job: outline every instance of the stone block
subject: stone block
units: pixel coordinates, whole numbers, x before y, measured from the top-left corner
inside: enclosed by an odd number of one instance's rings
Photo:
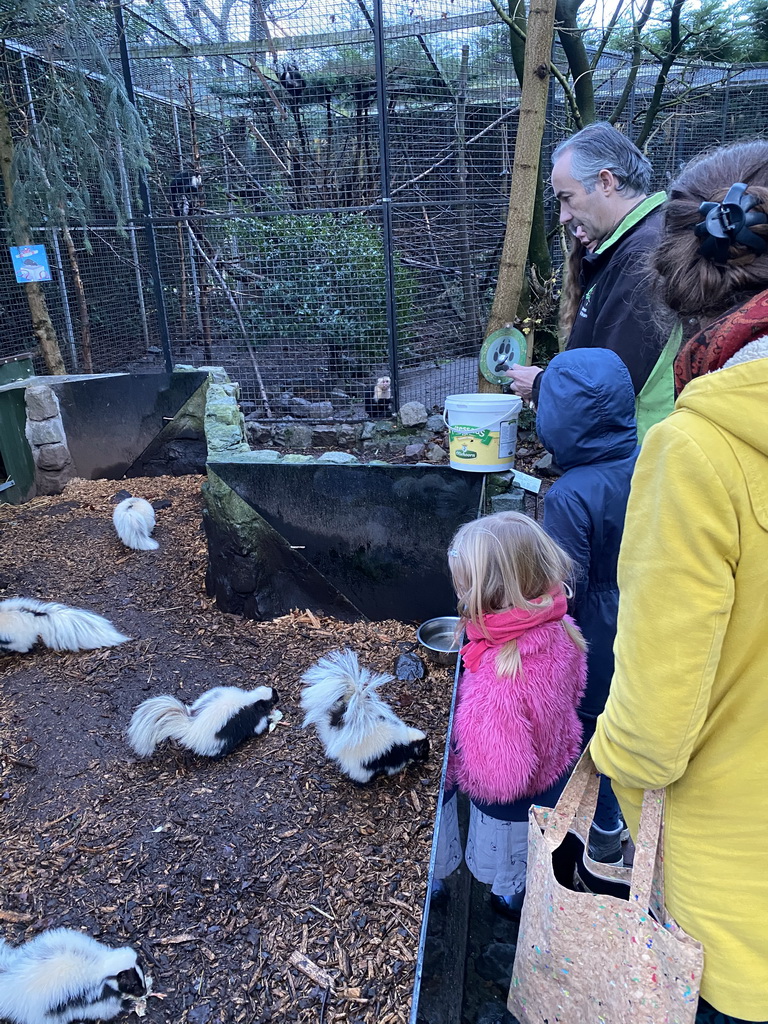
[[[74,468],[71,466],[56,472],[42,472],[37,474],[36,479],[36,490],[37,494],[43,496],[54,495],[62,493],[66,484],[74,475]]]
[[[28,420],[42,421],[59,415],[59,401],[51,388],[45,385],[31,385],[25,389],[25,401]]]
[[[338,425],[337,432],[338,439],[340,444],[351,444],[355,443],[361,439],[362,429],[362,424],[353,424],[346,423]]]
[[[524,491],[520,488],[515,488],[505,493],[494,496],[490,498],[490,506],[493,513],[505,511],[524,512]]]
[[[356,456],[346,452],[331,451],[325,453],[318,458],[317,463],[342,465],[349,464],[356,464],[360,462]]]
[[[317,425],[313,427],[312,436],[312,446],[321,447],[329,448],[334,446],[337,442],[337,428],[332,425]]]
[[[301,447],[303,448],[312,446],[313,429],[310,424],[302,423],[290,423],[280,425],[275,429],[274,436],[276,443],[294,447]]]
[[[448,453],[440,445],[432,443],[427,446],[425,457],[426,461],[432,464],[440,464],[448,460]]]
[[[427,410],[423,404],[419,402],[410,402],[401,406],[399,412],[399,418],[402,425],[406,427],[422,425],[426,423],[429,418]]]
[[[331,402],[327,401],[310,403],[310,411],[309,415],[314,419],[319,420],[327,420],[333,418],[333,406]]]
[[[35,461],[39,470],[48,471],[56,471],[61,470],[72,463],[71,456],[67,445],[63,443],[55,443],[40,446],[35,453]]]
[[[245,431],[246,439],[250,445],[257,446],[270,442],[273,438],[273,428],[269,425],[258,422],[252,422],[246,421],[245,426]]]
[[[25,432],[28,441],[32,447],[48,444],[62,443],[66,441],[61,415],[39,421],[31,420],[27,421]]]
[[[249,461],[256,463],[267,463],[280,462],[282,459],[282,454],[276,450],[265,449],[263,450],[255,451],[251,452]]]
[[[312,415],[311,409],[313,405],[308,400],[300,397],[292,396],[287,405],[287,410],[294,416],[298,418],[310,418]]]

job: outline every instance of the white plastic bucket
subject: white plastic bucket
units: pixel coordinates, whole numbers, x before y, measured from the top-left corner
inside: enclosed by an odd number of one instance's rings
[[[513,466],[517,438],[518,417],[522,407],[522,400],[518,396],[492,393],[484,394],[448,395],[445,400],[444,419],[449,428],[450,464],[453,469],[474,472],[490,472],[507,470]]]

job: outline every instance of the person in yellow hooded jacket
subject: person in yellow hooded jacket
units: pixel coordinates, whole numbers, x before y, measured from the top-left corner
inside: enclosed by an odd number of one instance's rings
[[[598,720],[591,750],[597,769],[610,777],[630,829],[636,831],[643,790],[666,786],[664,857],[666,903],[676,921],[705,947],[699,1022],[768,1022],[768,488],[768,140],[723,147],[687,165],[669,191],[661,243],[653,258],[663,300],[680,318],[697,317],[703,329],[682,348],[674,365],[679,396],[672,414],[648,432],[633,479],[619,564],[620,597],[614,675],[605,711]]]

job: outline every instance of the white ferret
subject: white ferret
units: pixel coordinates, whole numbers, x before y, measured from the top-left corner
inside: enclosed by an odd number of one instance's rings
[[[150,536],[155,526],[156,519],[154,510],[149,502],[142,498],[136,497],[129,497],[119,503],[115,508],[113,514],[113,522],[119,538],[125,546],[137,550],[156,550],[159,546],[158,542]]]
[[[0,1018],[16,1024],[64,1024],[68,1022],[88,1020],[108,1020],[131,1008],[131,1000],[146,995],[146,981],[135,951],[131,947],[109,948],[87,935],[64,928],[44,932],[16,949],[0,939]]]
[[[33,647],[39,638],[45,646],[55,650],[87,650],[118,645],[131,639],[115,629],[111,622],[95,613],[57,603],[40,601],[28,598],[13,598],[0,602],[0,651],[26,653]]]
[[[152,755],[159,743],[169,739],[175,740],[183,747],[199,755],[220,758],[230,753],[246,739],[267,730],[278,695],[274,687],[262,686],[249,692],[236,687],[216,687],[201,696],[189,708],[174,696],[164,695],[145,700],[134,712],[128,730],[128,742],[138,756],[147,757]]]
[[[394,775],[411,763],[426,760],[429,752],[429,741],[424,732],[407,726],[378,695],[377,688],[393,679],[391,675],[377,674],[360,666],[355,652],[348,649],[324,656],[301,677],[305,686],[301,696],[301,703],[305,713],[303,727],[314,725],[328,757],[337,762],[342,771],[356,783],[365,784],[382,774]]]

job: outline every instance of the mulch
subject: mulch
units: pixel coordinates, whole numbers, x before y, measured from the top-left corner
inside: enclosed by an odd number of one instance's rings
[[[326,762],[316,735],[301,728],[299,675],[323,652],[350,645],[372,669],[391,672],[395,657],[415,644],[415,628],[395,621],[348,624],[299,611],[262,624],[220,613],[204,592],[206,549],[201,527],[201,477],[128,480],[131,493],[171,503],[157,512],[158,552],[131,552],[121,546],[111,525],[112,499],[125,485],[114,481],[72,481],[61,496],[37,498],[23,506],[0,505],[0,599],[24,595],[96,610],[134,639],[118,648],[62,654],[38,647],[28,654],[0,656],[0,822],[4,848],[0,876],[0,934],[16,944],[50,927],[67,926],[88,932],[109,945],[133,944],[155,981],[145,1018],[149,1022],[296,1022],[362,1024],[404,1024],[409,1012],[453,672],[432,666],[418,683],[391,682],[382,693],[406,721],[428,732],[434,744],[430,762],[359,789]],[[171,693],[188,703],[213,685],[276,685],[285,718],[270,735],[254,738],[222,761],[212,761],[164,744],[149,761],[136,759],[123,738],[134,707],[149,696]]]

